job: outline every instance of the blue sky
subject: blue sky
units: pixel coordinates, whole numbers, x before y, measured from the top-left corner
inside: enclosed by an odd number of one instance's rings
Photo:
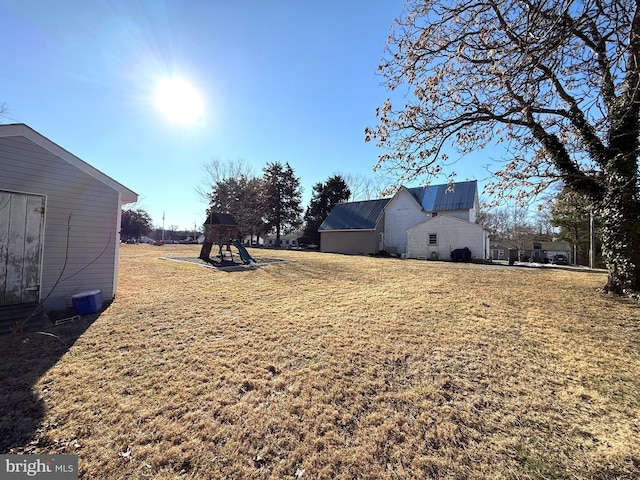
[[[8,109],[4,123],[23,122],[140,195],[141,206],[149,212],[155,225],[161,225],[164,211],[166,224],[189,230],[203,221],[206,207],[194,190],[200,183],[202,165],[215,158],[225,161],[241,158],[253,167],[257,176],[268,162],[289,162],[304,187],[303,206],[307,206],[313,184],[337,173],[371,175],[379,152],[373,143],[364,143],[364,126],[376,124],[375,111],[388,95],[376,71],[394,18],[401,14],[404,0],[60,0],[0,0],[0,66],[0,99]],[[155,96],[158,83],[170,77],[182,77],[198,91],[203,101],[203,115],[193,124],[179,124],[159,111]],[[476,160],[467,171],[457,165],[460,180],[487,176]]]

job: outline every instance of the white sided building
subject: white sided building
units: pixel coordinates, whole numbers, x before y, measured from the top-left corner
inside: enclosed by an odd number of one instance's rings
[[[454,183],[411,188],[401,187],[391,199],[386,199],[338,204],[320,227],[322,250],[343,253],[376,253],[381,251],[408,258],[429,258],[450,259],[450,253],[455,249],[469,248],[474,259],[482,260],[490,258],[488,231],[477,223],[479,203],[476,181]],[[375,218],[367,216],[362,205],[379,205]]]
[[[488,259],[490,254],[490,231],[481,225],[454,217],[446,215],[438,215],[422,222],[407,229],[407,258],[420,258],[449,260],[451,252],[456,249],[467,248],[471,251],[472,259]]]
[[[122,205],[137,201],[137,194],[24,124],[7,124],[0,127],[0,309],[42,303],[45,311],[62,310],[72,305],[72,296],[86,290],[101,289],[104,300],[109,301],[114,297],[116,289]]]

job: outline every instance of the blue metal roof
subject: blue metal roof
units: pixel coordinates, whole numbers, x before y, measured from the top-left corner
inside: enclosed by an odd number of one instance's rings
[[[426,211],[465,210],[473,208],[476,196],[477,188],[477,181],[459,182],[450,184],[432,185],[407,189],[414,197],[422,207]]]
[[[381,216],[384,209],[390,199],[378,199],[365,201],[340,203],[335,206],[329,215],[319,227],[319,231],[342,230],[374,230],[378,221]]]
[[[467,210],[473,208],[477,190],[477,181],[458,182],[450,184],[432,185],[406,189],[427,212],[443,212],[449,210]],[[385,207],[391,198],[365,201],[341,203],[337,204],[319,228],[319,231],[342,230],[370,230],[374,229]]]

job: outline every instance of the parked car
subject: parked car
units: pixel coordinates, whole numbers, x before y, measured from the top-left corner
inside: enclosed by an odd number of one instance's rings
[[[552,261],[552,264],[562,265],[566,265],[568,264],[568,260],[566,256],[561,254],[557,254],[552,257],[551,263]]]
[[[471,252],[466,246],[465,248],[457,249],[453,250],[450,255],[453,262],[454,261],[459,261],[468,262],[471,260],[472,256]]]

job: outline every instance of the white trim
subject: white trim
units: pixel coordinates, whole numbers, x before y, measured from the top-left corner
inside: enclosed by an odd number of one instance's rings
[[[42,213],[41,228],[39,242],[40,246],[39,263],[38,294],[38,303],[42,302],[42,291],[45,249],[46,216],[48,208],[48,198],[47,194],[26,192],[15,190],[9,190],[3,187],[0,191],[6,192],[10,194],[15,193],[21,195],[44,197],[44,212]]]
[[[391,199],[387,205],[384,210],[386,210],[386,207],[398,196],[400,192],[404,192],[405,193],[419,206],[420,210],[426,213],[426,212],[422,204],[422,198],[420,201],[411,193],[407,187],[403,186],[402,185],[396,194],[391,198]],[[418,187],[421,188],[426,188],[424,187]]]
[[[114,299],[117,291],[117,287],[119,264],[119,250],[120,244],[121,218],[122,210],[121,205],[123,205],[121,193],[119,191],[118,196],[118,206],[116,226],[115,236],[114,241],[115,241],[114,258],[113,281],[113,291],[112,289]]]
[[[323,230],[319,230],[319,233],[341,232],[372,232],[376,231],[377,227],[373,229],[336,229],[328,230],[330,229]]]
[[[4,191],[4,192],[21,194],[26,195],[46,196],[47,195],[40,192],[35,192],[27,191],[15,190],[6,188],[2,187],[4,188],[0,188],[0,191]]]
[[[40,240],[41,248],[40,254],[39,283],[39,303],[42,302],[42,293],[43,279],[44,269],[45,247],[45,236],[48,206],[48,196],[45,194],[41,194],[44,198],[44,210],[42,218],[42,224]]]
[[[429,222],[439,221],[438,219],[446,218],[473,225],[475,225],[481,228],[486,232],[490,232],[490,229],[480,224],[463,219],[451,215],[441,214],[434,217],[430,217],[427,219],[412,226],[407,228],[407,230],[417,227],[417,226],[425,224]]]

